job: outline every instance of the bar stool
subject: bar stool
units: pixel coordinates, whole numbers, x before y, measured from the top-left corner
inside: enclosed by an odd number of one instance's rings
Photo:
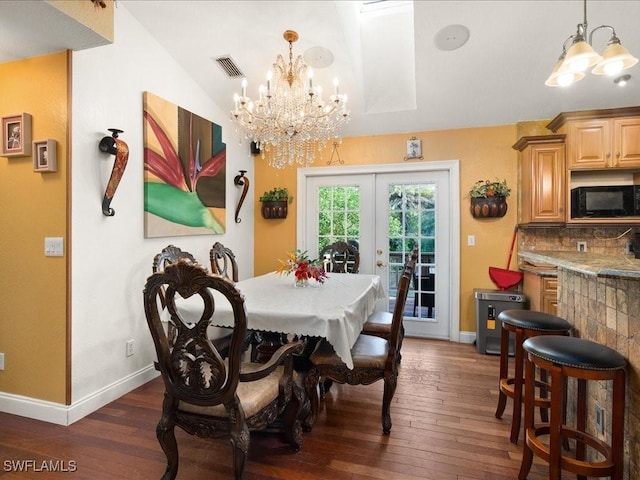
[[[513,398],[513,410],[510,439],[512,443],[517,444],[520,429],[522,410],[522,396],[524,381],[524,355],[522,349],[522,342],[528,338],[543,335],[569,335],[572,327],[570,323],[559,317],[544,312],[518,309],[508,309],[499,313],[498,317],[501,327],[499,398],[495,418],[501,418],[506,406],[507,397]],[[535,386],[540,389],[540,396],[535,398],[535,406],[540,407],[541,414],[543,421],[547,421],[547,410],[549,406],[549,401],[546,397],[548,385],[545,381],[547,375],[543,373],[540,381],[536,381]],[[509,366],[509,335],[512,331],[515,335],[515,361],[513,378],[508,376]]]
[[[592,341],[573,337],[555,336],[544,336],[525,340],[522,348],[528,353],[525,368],[525,394],[524,398],[525,414],[524,422],[525,442],[519,479],[524,480],[530,471],[534,453],[549,463],[549,480],[560,480],[562,469],[574,473],[580,479],[609,476],[613,480],[621,480],[623,476],[623,448],[625,393],[625,358],[613,349]],[[612,380],[611,437],[610,445],[585,431],[587,416],[586,393],[588,380]],[[550,422],[534,426],[534,374],[536,366],[551,373]],[[566,380],[570,377],[577,379],[577,403],[575,428],[567,425],[565,419]],[[560,446],[563,439],[573,439],[577,442],[575,458],[562,454]],[[586,461],[587,447],[599,452],[604,459],[597,461]],[[541,437],[546,437],[544,443]]]

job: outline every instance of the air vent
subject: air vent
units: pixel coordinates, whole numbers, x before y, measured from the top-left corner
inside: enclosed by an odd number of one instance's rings
[[[229,55],[225,55],[214,59],[218,64],[225,72],[228,76],[233,78],[245,76]]]

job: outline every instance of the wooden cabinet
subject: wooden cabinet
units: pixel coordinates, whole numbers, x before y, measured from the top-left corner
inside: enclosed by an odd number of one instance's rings
[[[558,298],[557,283],[557,276],[541,276],[535,273],[524,271],[523,291],[529,302],[529,309],[540,311],[554,315],[557,315]]]
[[[567,170],[574,170],[640,169],[640,107],[629,107],[627,108],[563,113],[559,115],[546,126],[551,130],[567,134],[566,147],[566,154]]]
[[[568,122],[567,129],[567,166],[569,170],[624,168],[640,168],[640,117],[626,117],[615,119],[600,119]]]
[[[565,142],[565,135],[555,135],[523,137],[512,147],[520,152],[518,170],[519,189],[518,196],[518,224],[555,223],[564,223],[566,219]]]

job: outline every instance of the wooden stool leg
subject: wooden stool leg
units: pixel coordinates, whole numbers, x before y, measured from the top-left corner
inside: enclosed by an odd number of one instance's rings
[[[585,432],[586,426],[587,409],[586,406],[586,393],[587,387],[585,379],[577,379],[577,402],[576,425],[577,430],[581,432]],[[581,441],[576,441],[576,459],[581,460],[585,460],[586,456],[586,444]],[[578,475],[578,480],[586,480],[585,476]]]
[[[624,434],[624,420],[625,398],[625,371],[621,369],[617,371],[613,380],[612,416],[611,437],[612,459],[615,466],[615,470],[611,477],[611,480],[623,480]]]
[[[520,470],[518,476],[519,480],[525,480],[531,468],[533,460],[533,452],[528,443],[529,430],[534,428],[534,413],[535,407],[534,403],[535,395],[535,366],[527,355],[524,366],[524,375],[525,381],[523,402],[524,404],[524,428],[525,436],[523,448],[523,455]]]
[[[551,368],[551,401],[549,431],[549,480],[561,480],[561,449],[562,425],[564,416],[563,412],[564,384],[561,366],[553,365]]]
[[[499,382],[500,382],[504,379],[508,378],[508,360],[509,362],[508,347],[509,333],[501,323],[500,363]],[[507,398],[505,393],[499,388],[499,396],[497,408],[495,414],[495,418],[501,418],[506,406],[506,402]]]
[[[516,331],[516,337],[514,383],[513,411],[510,440],[512,443],[517,444],[519,435],[521,421],[522,409],[523,374],[524,375],[522,342],[524,341],[524,334],[522,329],[518,328]]]

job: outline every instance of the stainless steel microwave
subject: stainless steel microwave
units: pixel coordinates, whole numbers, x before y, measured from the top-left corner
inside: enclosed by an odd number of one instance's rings
[[[608,218],[619,217],[640,216],[640,186],[632,185],[618,185],[614,186],[588,186],[578,187],[571,190],[571,218]]]

